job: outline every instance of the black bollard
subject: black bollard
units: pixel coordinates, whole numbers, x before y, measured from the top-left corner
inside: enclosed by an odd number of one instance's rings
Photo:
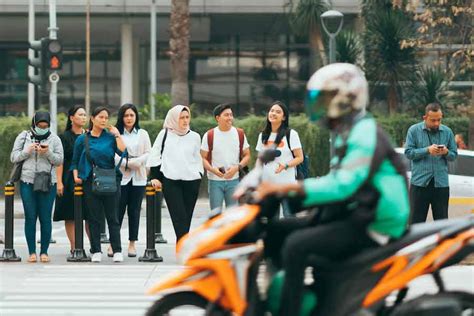
[[[83,216],[82,212],[83,194],[83,190],[82,185],[75,185],[74,190],[74,214],[75,242],[73,252],[70,256],[66,257],[68,262],[90,262],[91,258],[87,255],[84,249],[83,242]]]
[[[155,196],[155,243],[167,243],[167,239],[166,241],[163,236],[161,231],[162,227],[162,205],[163,197],[162,190],[160,189],[156,189]]]
[[[5,193],[5,230],[4,243],[5,245],[2,256],[0,256],[0,262],[17,262],[22,261],[20,257],[16,255],[14,248],[14,201],[15,187],[13,182],[7,182],[4,189]]]
[[[144,255],[138,259],[141,262],[162,262],[163,258],[157,254],[155,247],[155,239],[154,241],[155,234],[154,230],[155,222],[155,190],[151,184],[151,182],[148,182],[146,188],[146,200],[147,232],[147,236],[146,249]]]

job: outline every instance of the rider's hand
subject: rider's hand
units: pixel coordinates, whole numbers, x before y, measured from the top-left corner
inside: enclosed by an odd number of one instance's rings
[[[162,185],[160,181],[157,179],[151,179],[151,183],[153,187],[154,189],[155,187],[155,191],[157,189],[161,189]]]
[[[282,191],[282,185],[280,184],[275,184],[271,182],[262,182],[257,188],[255,191],[254,196],[256,200],[261,200],[268,196]]]
[[[82,184],[83,182],[81,178],[75,176],[74,179],[75,184]]]
[[[224,179],[228,180],[229,179],[233,178],[235,174],[239,171],[239,166],[237,165],[235,166],[233,166],[227,169],[225,174],[223,175]]]

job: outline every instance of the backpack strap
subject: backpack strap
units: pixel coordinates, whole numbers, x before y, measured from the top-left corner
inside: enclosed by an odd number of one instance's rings
[[[286,137],[288,146],[293,157],[294,159],[295,157],[295,156],[291,148],[290,137],[291,139],[290,135],[291,137],[291,129],[288,129],[286,132]]]
[[[211,164],[212,166],[212,156],[213,146],[214,132],[214,128],[208,130],[207,135],[208,153],[207,159],[210,165]]]
[[[95,165],[90,154],[89,136],[90,131],[89,133],[86,133],[84,138],[85,152],[87,160],[91,163],[92,166],[96,166]]]
[[[241,159],[243,154],[243,149],[245,134],[244,135],[244,130],[240,128],[237,128],[238,135],[239,139],[239,159]]]
[[[167,138],[168,130],[169,129],[165,128],[165,132],[162,142],[161,146],[160,157],[162,156],[164,149],[166,138]]]

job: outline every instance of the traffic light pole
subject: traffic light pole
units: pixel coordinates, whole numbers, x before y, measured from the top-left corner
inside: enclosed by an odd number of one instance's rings
[[[49,80],[51,84],[50,95],[50,108],[51,122],[50,127],[52,132],[57,134],[57,84],[59,80],[59,76],[55,70],[50,76]],[[48,29],[49,31],[49,38],[53,40],[57,40],[57,34],[58,28],[56,22],[56,0],[49,0],[49,20],[50,24]]]
[[[35,39],[35,19],[34,0],[29,0],[28,26],[28,39],[31,44]],[[28,86],[28,117],[32,117],[34,115],[35,107],[35,85],[29,81]],[[35,73],[34,67],[30,65],[28,68],[28,73],[29,77],[34,77]],[[28,59],[31,60],[35,57],[35,51],[29,48],[28,53]]]

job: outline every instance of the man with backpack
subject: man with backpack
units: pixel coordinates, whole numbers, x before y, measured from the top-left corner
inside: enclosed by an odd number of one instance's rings
[[[237,203],[232,197],[234,191],[239,182],[239,175],[243,175],[250,159],[250,151],[247,139],[243,130],[233,126],[233,114],[231,105],[226,103],[218,105],[214,108],[213,113],[218,125],[205,133],[202,139],[201,151],[204,167],[207,170],[210,205],[211,209],[220,208],[225,200],[226,208]]]

